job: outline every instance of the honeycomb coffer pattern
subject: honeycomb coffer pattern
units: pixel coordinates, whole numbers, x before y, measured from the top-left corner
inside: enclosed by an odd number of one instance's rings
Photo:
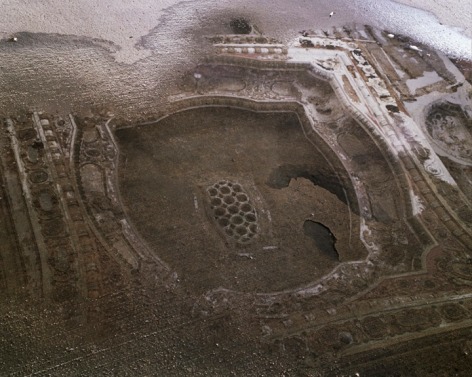
[[[222,180],[207,188],[207,191],[210,197],[210,206],[213,217],[216,222],[222,229],[226,236],[240,243],[244,244],[249,242],[258,234],[257,214],[255,209],[251,203],[249,197],[240,184],[226,180]]]

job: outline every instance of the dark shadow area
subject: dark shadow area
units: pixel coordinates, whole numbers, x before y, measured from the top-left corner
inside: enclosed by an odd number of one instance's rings
[[[287,164],[279,166],[272,171],[266,183],[270,188],[281,189],[289,186],[290,180],[298,178],[304,178],[310,180],[315,185],[322,187],[338,197],[343,203],[348,204],[346,196],[342,186],[337,177],[332,171],[326,171],[319,169],[315,171],[307,165],[294,165]]]
[[[230,27],[234,34],[248,34],[252,31],[252,27],[248,21],[246,19],[242,18],[237,18],[230,21]]]
[[[318,222],[306,220],[303,225],[304,234],[314,240],[316,245],[319,250],[327,256],[334,260],[339,261],[339,255],[335,247],[336,239],[334,235],[331,232],[329,228]]]

